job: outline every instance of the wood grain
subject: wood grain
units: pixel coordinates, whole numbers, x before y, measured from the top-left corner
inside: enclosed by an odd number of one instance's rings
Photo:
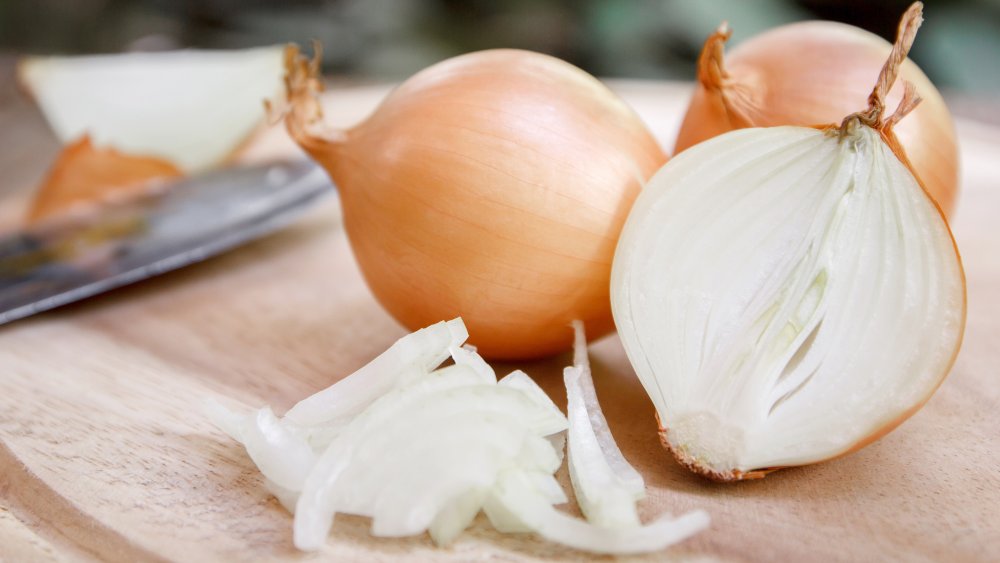
[[[419,561],[580,559],[584,557],[528,536],[498,536],[482,518],[450,549],[435,549],[427,537],[398,540],[371,539],[364,518],[339,517],[324,552],[314,557],[296,553],[291,546],[291,519],[264,490],[259,476],[242,450],[207,422],[197,406],[208,397],[280,409],[358,368],[404,333],[372,299],[355,267],[334,200],[286,231],[203,264],[0,328],[0,560],[310,560]],[[652,410],[615,337],[604,339],[593,350],[596,383],[611,426],[623,450],[647,480],[649,495],[640,507],[644,518],[704,506],[713,516],[712,528],[677,548],[645,559],[798,560],[912,560],[983,561],[1000,559],[1000,346],[1000,260],[997,216],[1000,211],[1000,130],[963,121],[960,125],[965,187],[953,225],[968,274],[969,314],[965,344],[951,376],[923,411],[875,445],[831,463],[779,472],[761,481],[718,486],[688,473],[662,452],[658,444]],[[688,91],[687,86],[655,83],[616,83],[669,148]],[[0,203],[0,231],[14,225],[26,193],[56,149],[49,139],[0,159],[16,169],[17,184]],[[0,130],[0,146],[9,147],[16,138],[44,139],[42,122],[27,103],[2,97],[0,120],[18,126]],[[379,87],[336,91],[328,97],[330,120],[345,124],[362,118],[387,90]],[[523,366],[562,407],[565,402],[559,375],[568,355]],[[275,130],[259,154],[288,149]]]

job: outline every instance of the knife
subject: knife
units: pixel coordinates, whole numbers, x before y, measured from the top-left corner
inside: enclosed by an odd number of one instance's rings
[[[0,237],[0,325],[189,265],[206,259],[273,232],[292,222],[318,201],[334,193],[333,186],[324,171],[312,162],[301,161],[225,169],[183,179],[153,193],[121,203],[110,204],[83,216],[67,217]]]

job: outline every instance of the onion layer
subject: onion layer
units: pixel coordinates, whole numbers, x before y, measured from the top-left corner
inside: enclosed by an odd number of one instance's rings
[[[863,106],[870,91],[872,77],[876,75],[891,50],[891,45],[875,35],[850,25],[821,21],[790,24],[768,31],[739,45],[724,57],[724,45],[731,33],[725,24],[707,39],[699,61],[698,83],[677,138],[675,153],[715,136],[738,128],[789,125],[811,126],[838,122],[846,115]],[[900,77],[915,86],[923,101],[894,131],[911,162],[913,171],[948,216],[953,212],[959,185],[959,161],[956,135],[952,118],[941,95],[915,63],[907,59],[900,66]],[[886,104],[893,108],[903,97],[902,85],[888,92]]]
[[[564,328],[572,319],[583,319],[596,338],[613,328],[608,293],[611,259],[621,226],[642,184],[667,158],[634,112],[596,79],[563,61],[541,54],[512,50],[483,51],[450,59],[422,71],[399,86],[367,121],[345,132],[324,127],[314,95],[321,88],[317,61],[308,62],[291,48],[287,59],[289,112],[285,122],[293,138],[330,173],[342,196],[345,226],[359,265],[374,295],[397,320],[411,329],[460,314],[467,321],[480,353],[491,358],[543,357],[569,348],[571,341]]]

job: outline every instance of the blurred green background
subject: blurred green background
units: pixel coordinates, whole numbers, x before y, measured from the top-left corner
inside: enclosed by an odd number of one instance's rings
[[[724,19],[734,27],[733,44],[770,27],[797,20],[818,18],[849,22],[891,40],[898,20],[910,0],[605,0],[495,1],[411,0],[0,0],[0,51],[11,53],[86,53],[168,49],[180,46],[226,48],[317,39],[325,46],[327,72],[377,80],[399,80],[432,63],[463,52],[501,46],[526,48],[559,56],[599,76],[691,80],[694,75],[694,61],[705,37]],[[1000,0],[928,1],[925,7],[926,21],[911,55],[943,91],[952,95],[992,98],[1000,87]]]

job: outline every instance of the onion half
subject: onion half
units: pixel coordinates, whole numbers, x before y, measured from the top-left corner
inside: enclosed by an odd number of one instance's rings
[[[885,95],[898,73],[921,19],[919,4],[905,14],[897,41],[872,93],[870,108],[824,128],[780,127],[745,129],[724,134],[684,151],[662,169],[641,194],[627,222],[616,255],[612,281],[613,310],[624,347],[657,412],[663,443],[686,467],[716,480],[734,480],[759,477],[776,468],[814,463],[851,452],[886,434],[921,407],[945,378],[959,350],[964,329],[966,297],[962,263],[944,215],[913,174],[891,129],[918,101],[911,86],[895,114],[885,118]]]

